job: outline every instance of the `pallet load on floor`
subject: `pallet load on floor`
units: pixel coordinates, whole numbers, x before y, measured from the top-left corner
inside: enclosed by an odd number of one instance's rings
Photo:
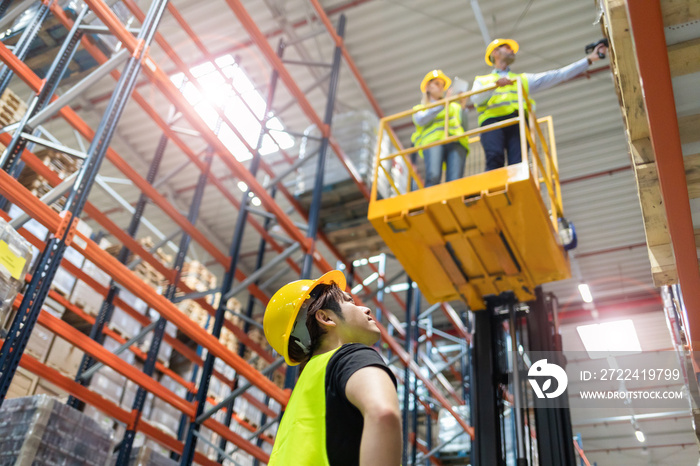
[[[92,419],[55,399],[45,395],[33,396],[6,400],[0,410],[0,464],[74,464],[102,466],[107,462],[113,446],[113,440],[110,432],[102,428]]]

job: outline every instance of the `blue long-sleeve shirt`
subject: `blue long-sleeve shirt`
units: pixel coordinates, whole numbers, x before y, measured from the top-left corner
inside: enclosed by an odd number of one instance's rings
[[[531,95],[543,90],[548,89],[558,84],[576,76],[586,71],[589,65],[586,57],[571,64],[559,69],[538,73],[524,73],[528,80],[529,94]],[[489,91],[471,96],[471,100],[474,105],[479,105],[487,101],[493,95],[493,91]],[[501,77],[508,77],[509,67],[504,70],[495,69],[491,72],[498,74]],[[471,91],[482,89],[484,86],[475,80]]]

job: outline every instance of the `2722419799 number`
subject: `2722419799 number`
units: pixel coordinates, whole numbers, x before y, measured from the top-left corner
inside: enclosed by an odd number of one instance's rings
[[[635,380],[652,381],[679,381],[681,376],[679,369],[601,369],[599,375],[598,380],[605,381],[631,381]]]

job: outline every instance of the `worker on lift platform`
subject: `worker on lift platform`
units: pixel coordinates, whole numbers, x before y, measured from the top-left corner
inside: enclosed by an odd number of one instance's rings
[[[350,295],[343,291],[347,283],[342,272],[334,270],[315,280],[300,280],[289,283],[276,292],[269,302],[264,317],[264,333],[271,346],[283,357],[288,365],[306,364],[292,394],[279,427],[268,466],[377,465],[398,466],[401,460],[402,442],[401,424],[395,378],[378,353],[370,347],[379,340],[380,332],[369,308],[356,305]]]
[[[498,87],[494,90],[472,95],[471,100],[478,112],[478,125],[484,126],[518,116],[518,96],[516,78],[521,77],[525,92],[530,96],[583,73],[592,63],[605,57],[608,48],[600,42],[588,56],[560,69],[535,74],[527,73],[516,74],[510,70],[510,66],[515,60],[515,56],[519,49],[518,43],[511,39],[496,39],[488,45],[485,55],[485,62],[494,68],[491,74],[475,77],[472,92],[494,84]],[[521,163],[521,145],[518,125],[512,125],[483,133],[480,137],[485,154],[487,171],[504,166],[506,150],[508,165]],[[530,99],[530,106],[534,109],[534,100]]]
[[[419,151],[424,160],[425,168],[425,188],[441,183],[443,162],[446,167],[445,171],[446,183],[463,177],[466,158],[469,152],[468,137],[464,137],[455,142],[436,146]],[[445,107],[440,105],[413,113],[413,121],[416,127],[411,139],[414,146],[424,145],[445,138],[444,130],[445,126]],[[423,95],[421,104],[415,106],[414,109],[422,108],[433,102],[443,99],[452,82],[441,70],[433,70],[426,74],[421,83],[420,88]],[[463,105],[452,101],[449,106],[448,125],[448,137],[464,133],[462,118]]]

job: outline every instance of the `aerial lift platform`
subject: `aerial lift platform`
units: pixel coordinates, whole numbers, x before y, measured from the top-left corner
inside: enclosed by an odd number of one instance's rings
[[[368,219],[430,303],[462,299],[473,310],[485,310],[485,297],[512,291],[520,303],[535,300],[535,287],[543,283],[569,278],[571,274],[568,255],[560,237],[560,224],[567,224],[563,214],[555,145],[551,116],[537,119],[519,82],[520,116],[421,146],[402,149],[390,127],[391,122],[410,117],[418,110],[411,110],[383,118],[380,122],[378,142]],[[468,167],[479,165],[479,157],[483,157],[478,137],[481,133],[510,125],[519,125],[524,162],[486,172],[470,173],[458,180],[425,188],[410,159],[411,154],[423,149],[455,141],[469,135],[471,152],[467,160]],[[434,103],[428,106],[445,106],[470,96],[476,92],[467,92]],[[387,150],[386,137],[391,141],[392,150]],[[493,85],[478,92],[493,90]]]
[[[478,466],[501,464],[506,454],[501,426],[505,412],[504,378],[513,394],[513,422],[518,465],[528,465],[527,433],[533,431],[525,428],[526,385],[520,371],[528,365],[519,355],[521,349],[554,355],[558,347],[554,298],[547,298],[539,285],[571,277],[568,249],[576,246],[575,232],[564,216],[562,205],[553,128],[551,117],[538,119],[518,78],[519,116],[421,146],[402,149],[390,127],[396,120],[411,117],[418,109],[387,117],[380,122],[368,219],[429,302],[462,300],[474,311],[469,376],[471,414],[475,435],[469,454],[471,464]],[[552,401],[536,400],[534,407],[539,463],[546,466],[575,466],[567,395]],[[420,150],[458,140],[466,135],[471,138],[465,178],[424,188],[409,156]],[[479,136],[483,132],[518,124],[523,158],[521,163],[485,172]],[[429,106],[445,106],[476,93],[468,92],[433,103]],[[486,92],[496,87],[491,86],[477,92]],[[518,303],[527,303],[524,312]]]

